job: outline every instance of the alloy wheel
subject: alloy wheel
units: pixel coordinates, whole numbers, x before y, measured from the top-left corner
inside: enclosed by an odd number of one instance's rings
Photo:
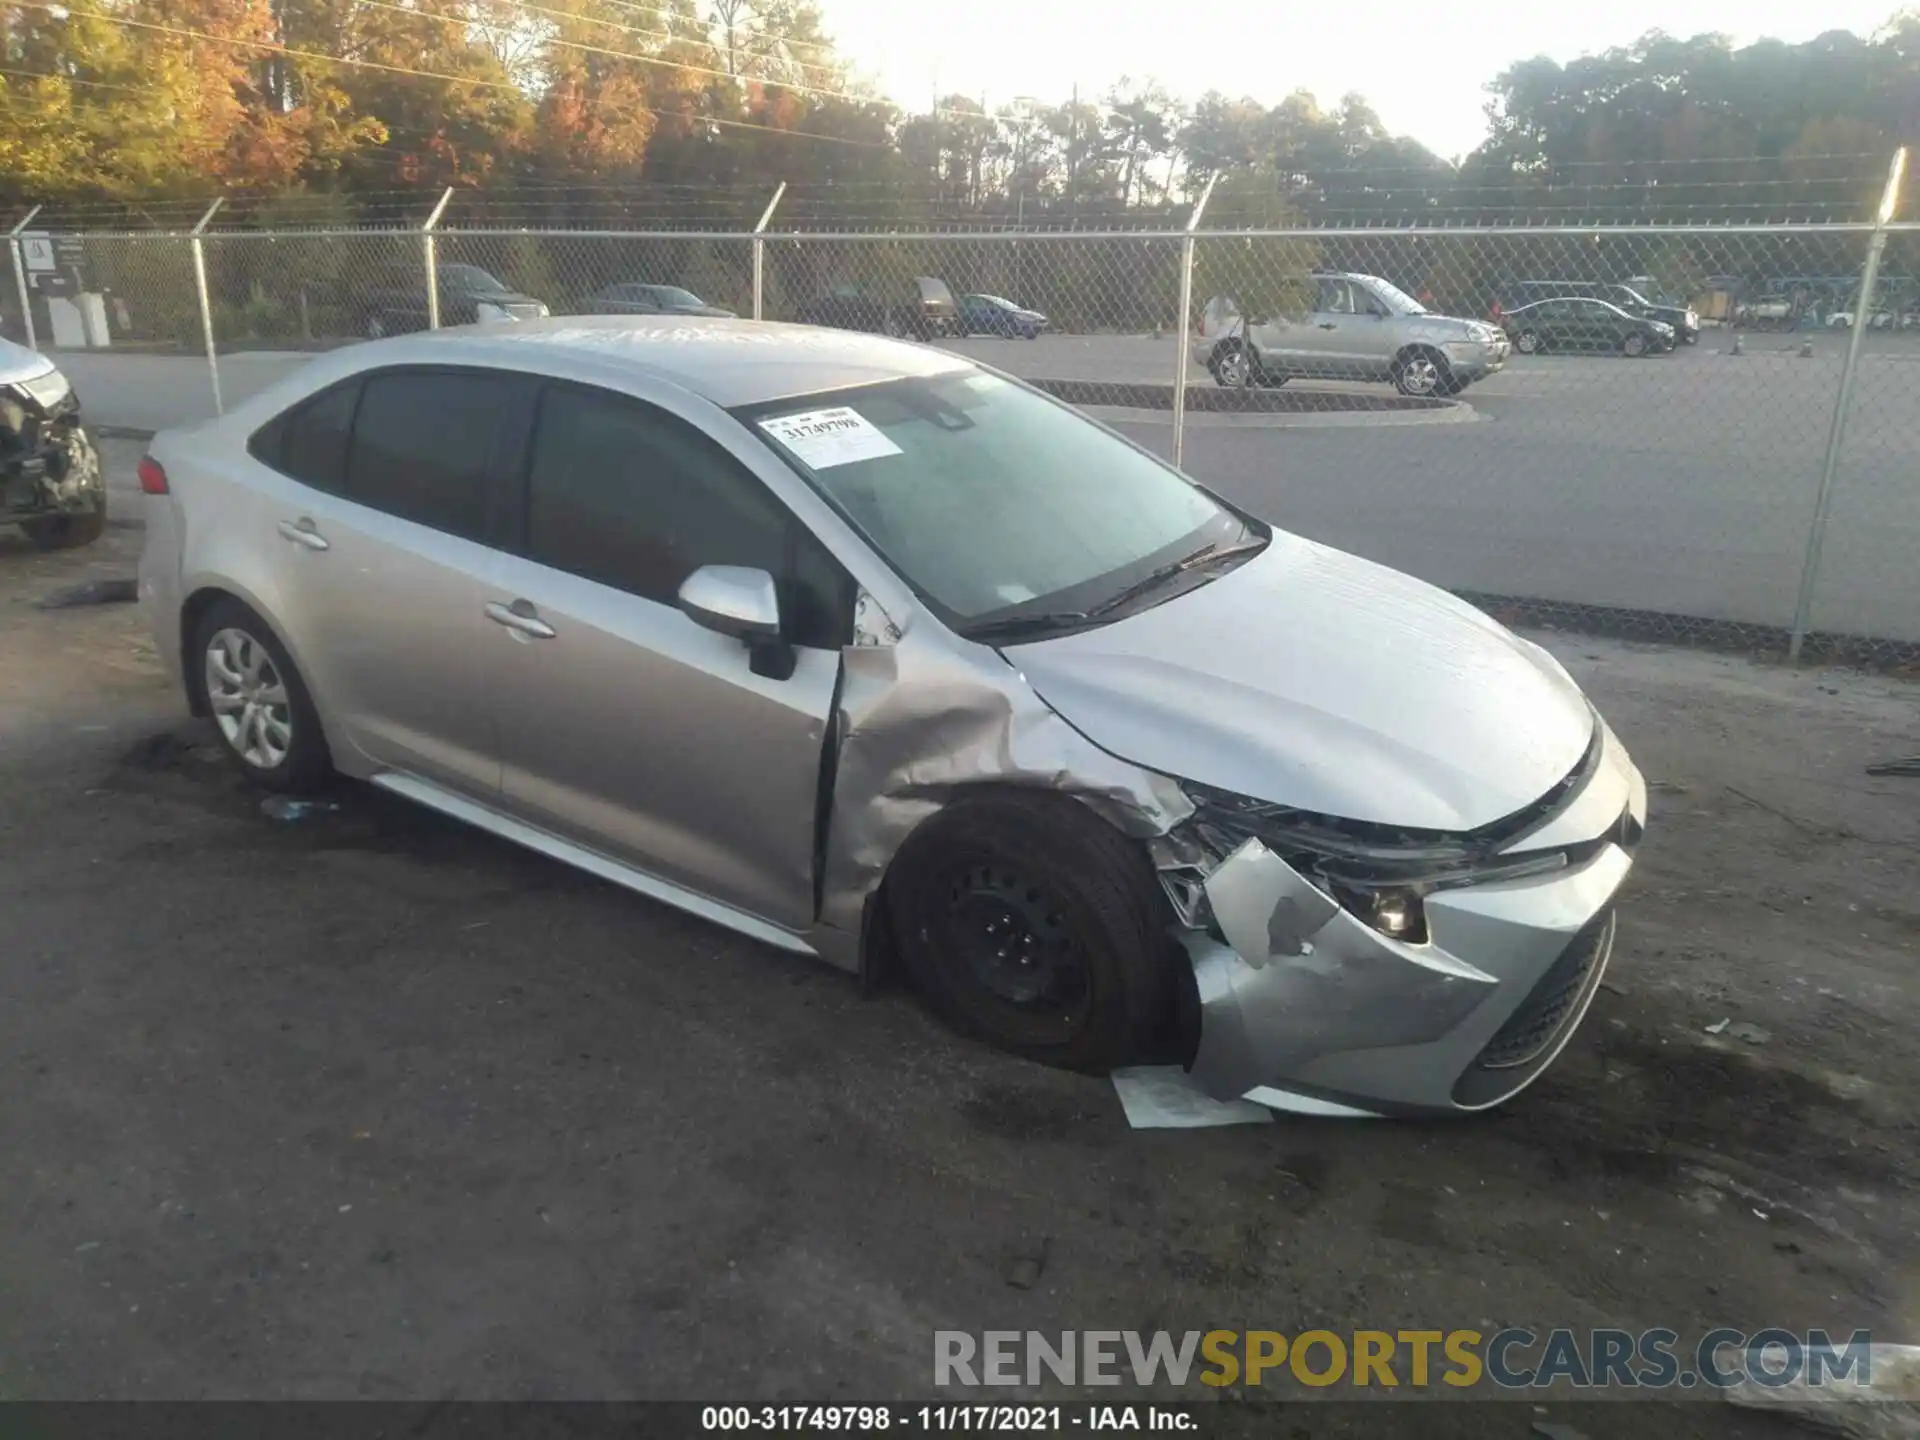
[[[1440,387],[1442,379],[1439,366],[1431,356],[1426,354],[1416,354],[1403,361],[1401,373],[1401,388],[1407,395],[1422,396],[1434,394]]]
[[[204,669],[208,702],[224,740],[247,765],[263,770],[274,770],[286,760],[293,743],[293,719],[287,689],[267,648],[245,630],[227,627],[213,634],[206,649]]]

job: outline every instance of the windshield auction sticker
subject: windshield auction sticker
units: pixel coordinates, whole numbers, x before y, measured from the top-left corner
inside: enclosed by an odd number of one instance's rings
[[[763,419],[757,423],[764,432],[783,445],[808,467],[817,470],[903,453],[900,448],[866,418],[848,406]]]

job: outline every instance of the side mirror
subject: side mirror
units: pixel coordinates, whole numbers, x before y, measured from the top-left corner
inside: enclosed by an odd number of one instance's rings
[[[705,565],[690,574],[678,590],[678,607],[694,622],[719,633],[746,641],[777,639],[782,628],[776,584],[765,570],[740,566]]]

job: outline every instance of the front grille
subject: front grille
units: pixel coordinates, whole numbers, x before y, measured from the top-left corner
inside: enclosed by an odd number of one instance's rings
[[[1526,998],[1479,1054],[1476,1062],[1482,1069],[1497,1070],[1522,1066],[1537,1058],[1557,1037],[1563,1023],[1584,992],[1596,966],[1605,961],[1614,933],[1614,914],[1610,907],[1579,931]]]

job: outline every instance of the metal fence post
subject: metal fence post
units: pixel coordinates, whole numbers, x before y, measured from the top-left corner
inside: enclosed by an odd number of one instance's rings
[[[1182,247],[1178,309],[1174,336],[1176,352],[1173,375],[1173,464],[1178,469],[1183,463],[1186,402],[1186,381],[1190,341],[1188,333],[1192,301],[1192,284],[1195,249],[1194,233],[1202,218],[1218,177],[1217,171],[1208,181],[1187,222]]]
[[[20,236],[41,210],[43,205],[35,205],[9,233],[8,238],[17,295],[20,303],[27,349],[36,350],[37,345],[29,291],[27,285],[23,251]]]
[[[764,233],[787,187],[787,182],[781,181],[754,229],[752,242],[752,318],[757,321],[763,319],[764,281]]]
[[[1799,662],[1809,624],[1821,557],[1864,338],[1870,322],[1878,274],[1887,239],[1887,227],[1894,217],[1907,159],[1907,150],[1904,146],[1895,153],[1868,247],[1847,350],[1838,386],[1813,517],[1809,530],[1788,652],[1789,663]]]
[[[202,234],[206,226],[222,206],[224,198],[217,196],[190,232],[190,245],[204,346],[207,359],[214,406],[216,415],[224,413],[209,288],[207,280]]]
[[[437,261],[435,229],[454,193],[453,187],[448,187],[424,223],[421,231],[422,251],[426,292],[428,329],[435,330],[440,329],[440,307],[437,283]]]

